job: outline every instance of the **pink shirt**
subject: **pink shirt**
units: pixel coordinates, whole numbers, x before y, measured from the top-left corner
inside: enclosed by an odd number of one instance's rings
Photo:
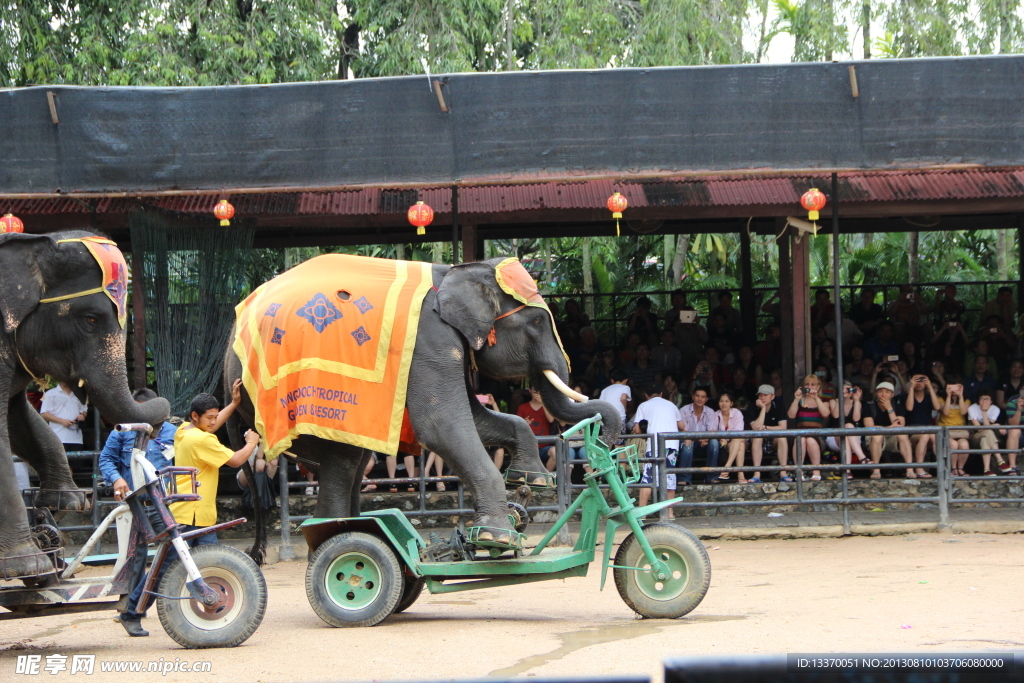
[[[714,412],[717,418],[717,425],[716,429],[722,431],[742,431],[744,427],[744,423],[742,413],[734,407],[730,409],[728,423],[727,425],[720,410]]]

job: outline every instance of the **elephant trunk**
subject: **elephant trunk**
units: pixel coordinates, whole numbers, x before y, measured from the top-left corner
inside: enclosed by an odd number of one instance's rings
[[[124,358],[121,354],[120,359],[98,364],[107,368],[99,367],[95,373],[84,373],[84,388],[90,399],[105,419],[114,423],[146,423],[155,425],[167,419],[170,415],[170,404],[165,398],[157,398],[141,403],[136,403],[128,386]]]
[[[534,380],[539,387],[543,403],[555,418],[571,425],[600,413],[602,417],[602,438],[608,443],[613,443],[621,432],[622,420],[618,410],[608,402],[596,400],[583,403],[574,401],[565,395],[562,390],[548,379],[548,370]],[[567,369],[563,366],[559,371],[553,371],[557,379],[565,385],[568,374]]]

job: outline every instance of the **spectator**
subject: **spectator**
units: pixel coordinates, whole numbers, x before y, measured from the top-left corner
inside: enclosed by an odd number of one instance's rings
[[[724,362],[730,363],[733,350],[737,347],[740,342],[740,336],[729,329],[725,316],[720,312],[715,312],[709,318],[710,322],[708,328],[708,340],[709,346],[716,348],[721,356]]]
[[[942,404],[937,422],[939,426],[948,427],[950,455],[951,475],[956,476],[967,476],[963,468],[969,456],[966,451],[970,448],[969,440],[970,436],[969,431],[965,429],[970,403],[963,395],[963,387],[958,377],[951,377],[945,388],[946,396]]]
[[[77,451],[83,449],[83,438],[79,424],[87,418],[87,408],[77,397],[68,383],[61,381],[58,386],[44,392],[41,407],[41,415],[64,446],[65,451]]]
[[[844,417],[841,424],[846,428],[863,428],[863,391],[860,386],[855,386],[847,379],[843,386],[843,409]],[[856,464],[866,463],[868,459],[863,450],[860,436],[846,436],[846,444],[844,465],[852,461]],[[828,437],[825,444],[836,453],[843,451],[836,437]],[[834,419],[839,420],[839,400],[831,400],[830,404],[831,414]],[[847,471],[846,475],[849,480],[854,478],[852,472]],[[840,478],[837,476],[828,478]]]
[[[929,377],[939,390],[944,392],[947,385],[947,381],[944,362],[940,360],[933,360],[930,365]]]
[[[586,326],[580,329],[579,336],[579,344],[575,347],[570,355],[572,366],[581,370],[588,368],[595,357],[604,351],[603,345],[598,342],[595,330],[592,327]]]
[[[663,378],[663,390],[662,397],[671,402],[678,407],[682,407],[684,395],[680,391],[674,375],[667,372]]]
[[[641,341],[648,344],[652,344],[657,339],[658,329],[658,318],[651,312],[652,302],[647,296],[641,296],[636,301],[635,309],[628,320],[627,325],[627,332],[635,332],[639,334]]]
[[[991,390],[984,389],[977,392],[977,401],[968,408],[968,418],[972,425],[979,426],[998,425],[1001,413],[998,407],[993,403]],[[989,452],[982,453],[984,476],[997,476],[996,472],[991,469],[991,459],[994,451],[998,449],[998,441],[995,431],[1005,436],[1007,429],[996,430],[987,429],[983,430],[975,430],[969,439],[972,449],[983,449]],[[999,470],[1006,475],[1015,473],[999,453],[994,453]]]
[[[538,388],[531,385],[530,390],[530,401],[524,403],[519,406],[516,414],[525,419],[535,435],[539,437],[551,435],[554,418],[543,404]],[[427,477],[429,476],[431,463],[435,466],[438,472],[436,476],[440,476],[443,469],[443,461],[439,455],[431,453],[425,468]],[[554,446],[539,444],[538,449],[542,462],[548,462],[555,452]],[[439,486],[438,490],[443,491],[445,487]]]
[[[641,341],[636,347],[636,360],[626,368],[632,387],[642,387],[661,382],[662,366],[651,360],[651,354],[648,344]]]
[[[851,381],[855,384],[869,387],[873,386],[872,381],[876,376],[877,369],[871,358],[866,356],[860,360],[858,370],[850,375]]]
[[[630,331],[627,335],[622,347],[619,351],[619,361],[623,367],[627,367],[636,360],[636,347],[643,341],[639,333]]]
[[[831,376],[835,376],[838,372],[838,361],[835,351],[835,345],[833,340],[826,338],[819,345],[818,350],[814,364],[815,367],[823,367],[827,368]]]
[[[727,290],[719,290],[718,297],[719,305],[709,312],[709,318],[713,318],[715,314],[720,314],[724,317],[725,331],[731,335],[738,335],[742,333],[742,319],[739,311],[732,306],[732,294]]]
[[[746,377],[746,383],[754,388],[763,383],[763,370],[755,358],[753,350],[751,346],[745,345],[739,347],[737,361],[735,365],[743,369]]]
[[[695,309],[691,306],[684,306],[683,313],[692,313],[692,322],[678,321],[673,329],[676,343],[681,355],[681,369],[684,376],[689,376],[692,372],[697,359],[701,357],[708,342],[708,335],[706,330],[699,322]]]
[[[857,324],[844,314],[841,320],[842,346],[844,350],[848,349],[862,341],[864,336]],[[835,321],[833,316],[822,328],[827,338],[834,341],[836,339],[835,326]]]
[[[781,373],[778,369],[770,371],[770,382],[775,391],[775,402],[781,409],[783,406],[783,402],[782,398],[783,394],[783,383]]]
[[[108,437],[98,459],[98,465],[102,478],[112,486],[114,499],[119,502],[146,482],[134,480],[131,471],[132,454],[137,432],[126,432],[112,431]],[[146,451],[146,458],[158,471],[173,464],[174,454],[174,439],[178,426],[169,420],[154,426],[155,437],[149,440]],[[154,391],[146,388],[134,391],[132,396],[136,403],[143,403],[158,397]]]
[[[645,457],[652,458],[657,434],[678,432],[684,428],[679,409],[673,404],[662,397],[663,388],[659,383],[647,387],[645,392],[648,399],[638,406],[634,421],[633,433],[642,434],[640,423],[646,421],[646,433],[651,435]],[[658,468],[652,463],[645,463],[640,483],[648,486],[640,489],[638,505],[642,507],[648,504],[652,493],[652,487],[658,480]],[[665,454],[667,468],[675,468],[677,461],[678,441],[665,441]],[[669,498],[675,498],[677,485],[677,475],[667,472],[666,481]],[[674,516],[672,508],[668,507],[668,515],[671,520]]]
[[[718,391],[714,379],[714,373],[710,363],[706,360],[699,362],[695,370],[694,378],[690,381],[688,391],[693,397],[698,389],[703,391],[706,398],[710,396],[714,397],[718,395]]]
[[[901,286],[899,297],[888,308],[888,317],[895,325],[895,333],[897,340],[901,342],[907,339],[923,338],[925,331],[928,311],[926,306],[920,299],[919,294],[914,291],[914,287],[908,283]]]
[[[956,299],[956,295],[957,289],[955,284],[950,283],[937,292],[934,309],[935,314],[934,321],[935,328],[938,330],[952,322],[960,322],[966,310],[965,305],[960,301]]]
[[[398,478],[398,455],[385,455],[385,466],[387,473],[387,479],[393,479]],[[407,453],[403,453],[403,464],[405,471],[404,478],[414,478],[416,474],[415,456]],[[416,486],[410,483],[407,486],[407,492],[414,492],[418,490]],[[398,484],[391,484],[389,490],[392,493],[398,493]],[[445,491],[443,482],[437,482],[437,491]],[[429,476],[429,465],[426,469],[426,476]],[[439,472],[437,476],[441,476],[439,467]],[[441,461],[438,455],[437,460]],[[443,467],[443,460],[440,465]]]
[[[501,413],[502,411],[493,394],[476,394],[476,399],[486,408],[495,412]],[[504,458],[505,452],[503,447],[496,447],[488,450],[492,457],[492,461],[499,472],[503,471]],[[580,391],[586,395],[590,395]]]
[[[686,310],[693,310],[692,307],[687,306],[685,290],[677,289],[671,293],[671,307],[665,314],[663,318],[664,329],[673,329],[680,320],[680,313]]]
[[[651,350],[651,360],[655,363],[661,366],[664,373],[674,373],[679,370],[681,362],[681,355],[675,344],[675,335],[671,328],[666,328],[661,334],[661,343]]]
[[[828,366],[820,364],[816,364],[814,374],[821,382],[819,393],[820,398],[826,401],[830,401],[836,399],[836,387],[832,380],[832,371]]]
[[[622,422],[624,433],[627,421],[627,408],[629,403],[632,399],[631,389],[628,385],[628,376],[624,370],[617,369],[612,371],[611,378],[612,383],[601,391],[599,399],[610,403],[618,409]]]
[[[905,426],[905,408],[901,403],[892,401],[896,390],[891,382],[881,382],[875,387],[875,400],[865,406],[863,419],[865,428],[896,428]],[[894,434],[884,435],[880,434],[870,436],[870,447],[871,459],[876,465],[880,463],[883,451],[898,451],[908,465],[912,463],[912,450],[909,438],[906,434]],[[881,479],[881,469],[873,469],[870,479]],[[916,478],[913,468],[907,468],[906,478]]]
[[[984,342],[987,346],[990,355],[1001,360],[1009,357],[1013,349],[1012,334],[1007,334],[1003,328],[999,317],[994,315],[987,318],[976,336],[978,343]],[[996,373],[994,366],[991,370]]]
[[[424,465],[424,477],[431,478],[431,468],[435,471],[434,477],[439,478],[443,476],[444,464],[442,457],[435,452],[429,450],[427,459]],[[555,456],[555,448],[551,446],[538,445],[542,460],[546,450],[548,464]],[[447,491],[444,482],[438,481],[436,484],[436,490],[440,492]],[[409,491],[415,491],[416,487],[410,487]],[[407,476],[414,476],[412,473]],[[553,471],[550,467],[548,471]],[[544,436],[550,435],[546,433]]]
[[[964,383],[964,397],[973,403],[977,403],[981,392],[987,392],[990,396],[995,394],[997,387],[996,381],[989,373],[989,361],[986,355],[980,355],[974,359],[973,366],[973,371],[966,379]]]
[[[869,386],[877,386],[879,382],[885,381],[893,384],[895,393],[900,394],[906,390],[907,382],[904,375],[900,369],[899,361],[894,361],[886,360],[875,367],[875,371]]]
[[[1017,468],[1017,456],[1021,438],[1021,431],[1017,429],[1008,429],[1006,437],[1006,449],[1010,451],[1007,455],[1009,471],[1004,472],[1010,475],[1018,474],[1021,472]],[[1008,399],[1006,408],[1002,411],[1005,419],[1005,424],[1016,427],[1020,425],[1022,416],[1021,412],[1022,404],[1021,398],[1024,390]]]
[[[796,390],[794,399],[790,406],[787,414],[789,419],[795,420],[795,427],[799,429],[822,429],[825,425],[825,420],[831,416],[831,409],[827,401],[820,397],[821,380],[814,374],[805,376],[802,387]],[[812,466],[816,467],[820,465],[821,459],[821,443],[818,437],[798,437],[802,442],[802,451],[800,458],[800,465],[805,455],[810,459]],[[811,481],[821,481],[820,469],[812,469]]]
[[[590,319],[582,310],[579,302],[574,299],[570,299],[565,302],[565,324],[572,335],[572,339],[580,339],[580,335],[583,329],[590,326]]]
[[[1024,387],[1024,360],[1016,359],[1011,362],[1009,370],[1005,380],[1000,384],[996,392],[996,404],[1005,412],[1008,400],[1019,395]]]
[[[720,387],[727,383],[731,377],[726,363],[722,361],[721,355],[718,349],[714,346],[710,346],[705,350],[704,357],[710,367],[712,376],[716,384]]]
[[[697,387],[692,393],[693,402],[680,410],[680,414],[683,425],[682,431],[693,432],[713,431],[717,429],[717,414],[706,406],[709,397],[705,388]],[[693,467],[694,455],[702,455],[706,458],[705,467],[712,468],[717,467],[720,444],[717,439],[702,439],[695,442],[691,440],[684,441],[681,445],[678,459],[680,467],[685,468]],[[681,474],[683,482],[690,483],[692,479],[692,473]],[[706,476],[706,483],[711,483],[715,481],[714,472],[708,472]]]
[[[597,390],[601,390],[613,382],[611,378],[613,372],[620,367],[617,363],[617,355],[614,351],[606,350],[594,356],[593,360],[585,373],[585,377]]]
[[[982,309],[981,319],[986,321],[993,315],[999,316],[1000,325],[1008,337],[1012,335],[1012,330],[1013,322],[1016,318],[1016,313],[1013,298],[1013,290],[1008,286],[1001,286],[998,290],[996,298],[987,302]]]
[[[815,303],[810,308],[810,314],[811,324],[813,328],[823,328],[830,320],[834,322],[834,308],[828,289],[818,289],[815,293]]]
[[[941,411],[941,403],[934,386],[925,374],[915,374],[911,378],[905,401],[906,420],[907,426],[931,426],[933,422],[932,417],[933,411]],[[934,452],[935,448],[935,436],[931,434],[915,434],[910,436],[915,463],[923,463],[929,448]],[[933,477],[924,468],[918,467],[916,471],[917,478],[929,478]]]
[[[918,350],[917,346],[912,340],[907,340],[903,342],[901,349],[901,360],[906,362],[908,374],[923,374],[927,372],[925,362]]]
[[[867,340],[864,345],[864,349],[865,355],[869,357],[877,364],[883,361],[889,356],[894,356],[899,354],[899,344],[893,336],[893,325],[886,321],[879,326],[877,335]]]
[[[844,376],[848,378],[859,373],[861,360],[865,357],[862,345],[855,345],[846,349],[849,360],[844,367]]]
[[[735,402],[729,392],[723,391],[719,399],[719,409],[715,414],[718,421],[717,430],[724,431],[744,431],[744,419],[740,410],[734,407]],[[742,438],[721,439],[720,444],[728,447],[728,458],[724,467],[743,467],[746,447],[746,440]],[[741,484],[748,483],[744,472],[737,472],[737,482]],[[719,481],[728,481],[731,477],[730,473],[722,472],[718,477]]]
[[[240,469],[236,475],[236,481],[242,491],[241,502],[243,509],[254,510],[257,503],[264,511],[276,507],[275,487],[273,485],[277,472],[279,459],[275,458],[272,462],[267,462],[262,448],[258,448],[249,459],[255,480],[255,496],[249,485],[248,479],[244,471]]]
[[[235,402],[236,390],[240,385],[239,379],[232,388],[232,403],[219,411],[217,398],[205,393],[197,395],[191,403],[190,420],[177,429],[174,439],[175,465],[179,467],[195,467],[198,471],[195,475],[203,493],[200,500],[171,503],[170,510],[177,523],[182,525],[182,534],[217,524],[216,500],[220,466],[240,467],[257,448],[260,438],[258,434],[250,430],[245,433],[245,447],[235,452],[222,445],[214,434],[239,405]],[[148,636],[148,632],[141,627],[141,619],[146,615],[135,611],[146,581],[141,581],[134,587],[127,602],[127,608],[119,617],[120,622],[131,637]],[[187,543],[192,547],[217,543],[216,531],[189,539]],[[191,484],[191,475],[179,475],[177,483],[180,490],[187,491]],[[177,552],[171,548],[161,569],[161,575],[177,557]],[[161,576],[157,576],[156,581],[158,586]]]
[[[777,368],[782,365],[781,334],[779,325],[773,324],[767,328],[764,340],[754,346],[754,354],[759,365],[763,368]]]
[[[974,344],[970,352],[967,353],[964,364],[964,370],[965,374],[969,374],[975,365],[975,360],[979,357],[985,357],[987,360],[987,371],[994,377],[999,376],[998,360],[990,351],[988,344],[984,339],[979,339]]]
[[[746,405],[750,405],[754,400],[755,396],[755,390],[747,381],[746,373],[743,368],[739,366],[734,366],[732,373],[732,378],[731,382],[723,386],[722,393],[728,393],[734,403],[743,400]]]
[[[849,317],[858,327],[865,337],[870,337],[874,335],[880,325],[885,319],[885,315],[881,306],[875,303],[876,291],[872,288],[866,287],[861,290],[860,301],[849,310]]]
[[[756,431],[773,431],[786,429],[787,422],[786,417],[781,408],[775,401],[775,389],[770,385],[761,385],[758,389],[756,400],[747,413],[747,419],[750,429]],[[768,447],[769,452],[774,451],[781,467],[785,468],[788,460],[788,443],[786,437],[777,437],[769,440]],[[763,438],[753,438],[751,444],[752,465],[757,468],[761,465],[765,448]],[[781,470],[779,476],[781,481],[792,482],[793,480],[786,470]],[[748,483],[761,483],[760,471],[756,471],[752,478],[748,479]]]
[[[45,384],[40,384],[33,380],[28,385],[26,389],[26,397],[28,401],[37,412],[41,412],[41,405],[43,396],[46,389]],[[45,382],[45,380],[39,380],[39,382]]]
[[[941,359],[950,367],[960,367],[964,364],[965,353],[968,343],[968,339],[962,323],[958,321],[948,321],[934,333],[931,339],[930,346],[930,357],[934,359]]]

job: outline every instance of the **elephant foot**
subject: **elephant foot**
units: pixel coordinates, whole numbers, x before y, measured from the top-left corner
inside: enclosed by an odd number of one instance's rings
[[[0,553],[0,579],[19,579],[39,577],[56,572],[51,556],[40,551],[33,542],[20,545],[9,551]]]
[[[544,471],[527,471],[510,468],[505,472],[505,480],[507,485],[515,487],[525,484],[533,488],[544,489],[552,489],[556,487],[556,477],[555,473]]]
[[[478,515],[473,526],[468,527],[466,533],[468,542],[480,547],[510,549],[521,549],[525,538],[523,534],[517,532],[511,528],[512,521],[508,513],[499,515]]]
[[[92,491],[74,488],[40,488],[35,497],[35,507],[44,507],[54,511],[74,511],[83,512],[91,509],[91,503],[88,496]]]

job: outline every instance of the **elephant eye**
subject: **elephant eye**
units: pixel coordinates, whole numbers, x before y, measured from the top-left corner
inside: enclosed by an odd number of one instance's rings
[[[98,321],[97,317],[91,316],[85,316],[85,321],[89,324],[96,324]]]

